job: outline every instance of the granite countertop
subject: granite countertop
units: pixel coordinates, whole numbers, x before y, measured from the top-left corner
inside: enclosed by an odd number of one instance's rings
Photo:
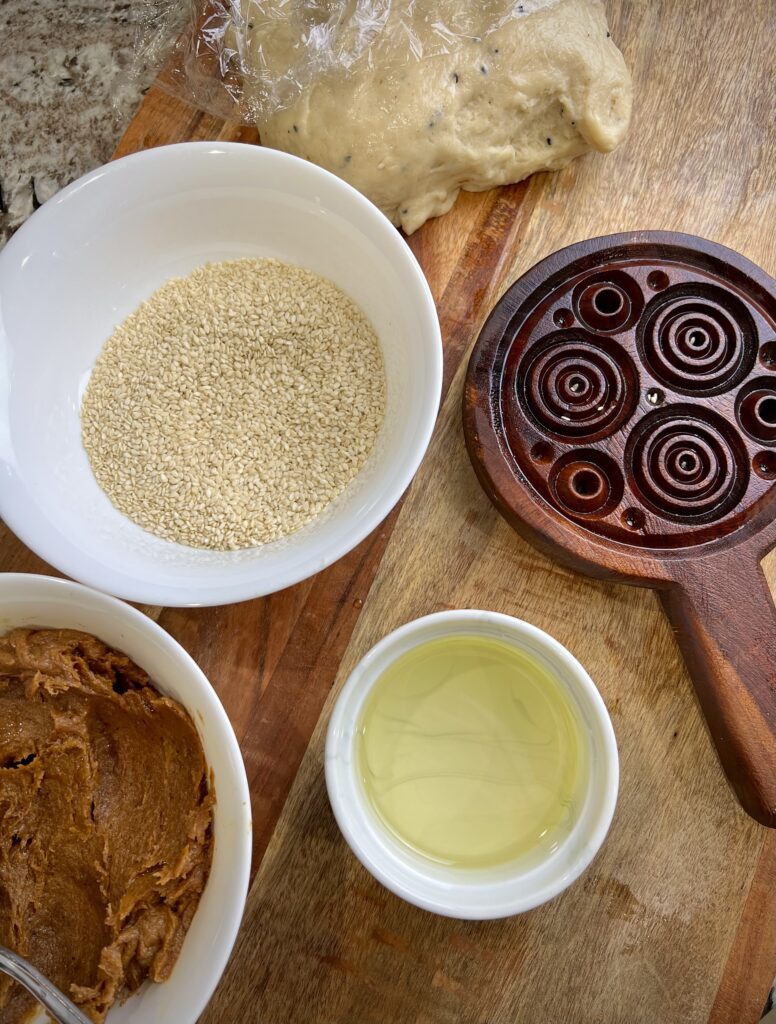
[[[0,246],[36,207],[78,176],[106,161],[139,103],[148,80],[137,80],[128,73],[138,23],[150,0],[1,0],[0,5],[0,204]]]
[[[0,0],[0,39],[4,40],[0,57],[0,247],[35,208],[80,175],[107,161],[143,96],[150,79],[150,71],[139,75],[133,67],[136,35],[145,13],[162,9],[157,0]],[[776,1011],[768,1018],[769,1024],[776,1024]]]

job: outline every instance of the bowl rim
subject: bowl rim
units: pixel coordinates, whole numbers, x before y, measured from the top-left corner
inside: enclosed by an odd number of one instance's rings
[[[229,762],[235,770],[226,780],[213,779],[216,787],[228,784],[235,796],[235,806],[244,809],[237,835],[241,838],[228,845],[231,877],[234,887],[228,922],[223,927],[220,945],[207,951],[212,973],[211,980],[202,987],[191,1024],[201,1016],[222,978],[241,927],[249,885],[252,854],[252,817],[250,793],[242,754],[229,718],[214,687],[192,657],[176,639],[146,614],[117,598],[79,583],[42,574],[26,573],[0,573],[0,600],[7,593],[10,598],[18,597],[25,600],[49,600],[54,596],[64,596],[85,607],[89,602],[136,626],[140,633],[146,633],[181,665],[181,677],[187,675],[197,695],[203,701],[210,726],[219,733],[229,749]],[[184,701],[180,701],[187,709],[205,748],[205,742],[195,715]],[[218,850],[218,835],[214,829],[215,849]],[[155,683],[164,694],[164,685]],[[0,626],[0,636],[7,630]]]
[[[435,425],[442,395],[443,349],[440,324],[430,287],[415,255],[389,219],[374,204],[352,186],[324,168],[296,156],[259,145],[225,141],[196,141],[169,144],[143,150],[111,161],[88,172],[56,193],[24,222],[0,252],[0,282],[6,265],[27,237],[57,205],[61,205],[97,179],[120,176],[153,164],[174,166],[193,153],[224,154],[229,158],[302,168],[313,186],[317,180],[338,191],[368,222],[369,232],[392,264],[403,264],[413,282],[429,369],[429,392],[419,412],[419,425],[412,448],[407,448],[403,471],[390,475],[383,492],[366,513],[354,518],[351,530],[311,563],[274,574],[272,583],[257,585],[251,578],[215,586],[206,581],[172,584],[122,579],[118,584],[111,569],[102,563],[84,563],[79,551],[61,550],[57,538],[30,527],[26,513],[31,501],[25,497],[19,498],[19,488],[0,487],[0,516],[23,543],[54,568],[86,586],[128,601],[167,607],[213,607],[263,597],[296,584],[329,567],[356,547],[387,517],[413,479],[427,451]],[[0,318],[0,356],[9,343]]]
[[[396,895],[421,908],[440,915],[459,919],[486,920],[501,918],[531,910],[560,894],[584,872],[600,849],[612,823],[619,791],[619,758],[613,726],[603,698],[582,664],[554,637],[525,620],[497,612],[475,609],[454,609],[434,613],[409,621],[385,636],[364,655],[350,673],[336,701],[327,729],[324,760],[326,785],[335,820],[353,853],[370,873]],[[389,664],[411,649],[441,635],[483,633],[493,636],[496,628],[502,641],[520,646],[522,642],[542,650],[564,667],[563,687],[581,696],[598,732],[594,748],[603,781],[598,793],[598,807],[589,812],[584,844],[578,856],[565,868],[557,861],[555,877],[533,892],[509,893],[505,890],[520,878],[529,879],[547,863],[510,873],[508,864],[490,878],[440,882],[423,872],[423,858],[408,856],[404,865],[396,854],[399,841],[393,842],[369,809],[355,769],[354,744],[357,723],[366,698]],[[481,894],[476,903],[458,898],[461,892]],[[430,883],[428,892],[417,891],[424,880]],[[379,861],[384,857],[391,860],[391,872]]]

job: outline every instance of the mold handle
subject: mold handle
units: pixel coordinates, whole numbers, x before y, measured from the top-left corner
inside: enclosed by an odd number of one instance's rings
[[[661,593],[663,604],[675,631],[723,768],[744,809],[761,824],[776,829],[776,608],[761,566],[745,553],[734,549],[722,557],[684,561],[673,585]]]

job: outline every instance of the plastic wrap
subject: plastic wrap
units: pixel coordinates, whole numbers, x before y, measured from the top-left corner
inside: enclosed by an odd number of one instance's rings
[[[221,117],[262,125],[278,111],[290,106],[304,90],[326,75],[351,72],[363,63],[388,69],[449,52],[460,39],[481,40],[513,18],[525,18],[559,0],[481,0],[477,2],[435,0],[144,0],[140,9],[132,74],[147,73],[149,68],[164,68],[158,84],[169,92]]]

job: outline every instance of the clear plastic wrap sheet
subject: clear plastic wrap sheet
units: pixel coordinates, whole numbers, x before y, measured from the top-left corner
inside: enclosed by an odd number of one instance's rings
[[[164,69],[158,81],[163,89],[219,117],[261,125],[277,111],[290,106],[305,89],[328,74],[353,72],[359,66],[391,68],[452,51],[459,39],[482,39],[514,18],[524,18],[560,0],[326,0],[141,0],[132,75],[146,74],[149,68]]]

